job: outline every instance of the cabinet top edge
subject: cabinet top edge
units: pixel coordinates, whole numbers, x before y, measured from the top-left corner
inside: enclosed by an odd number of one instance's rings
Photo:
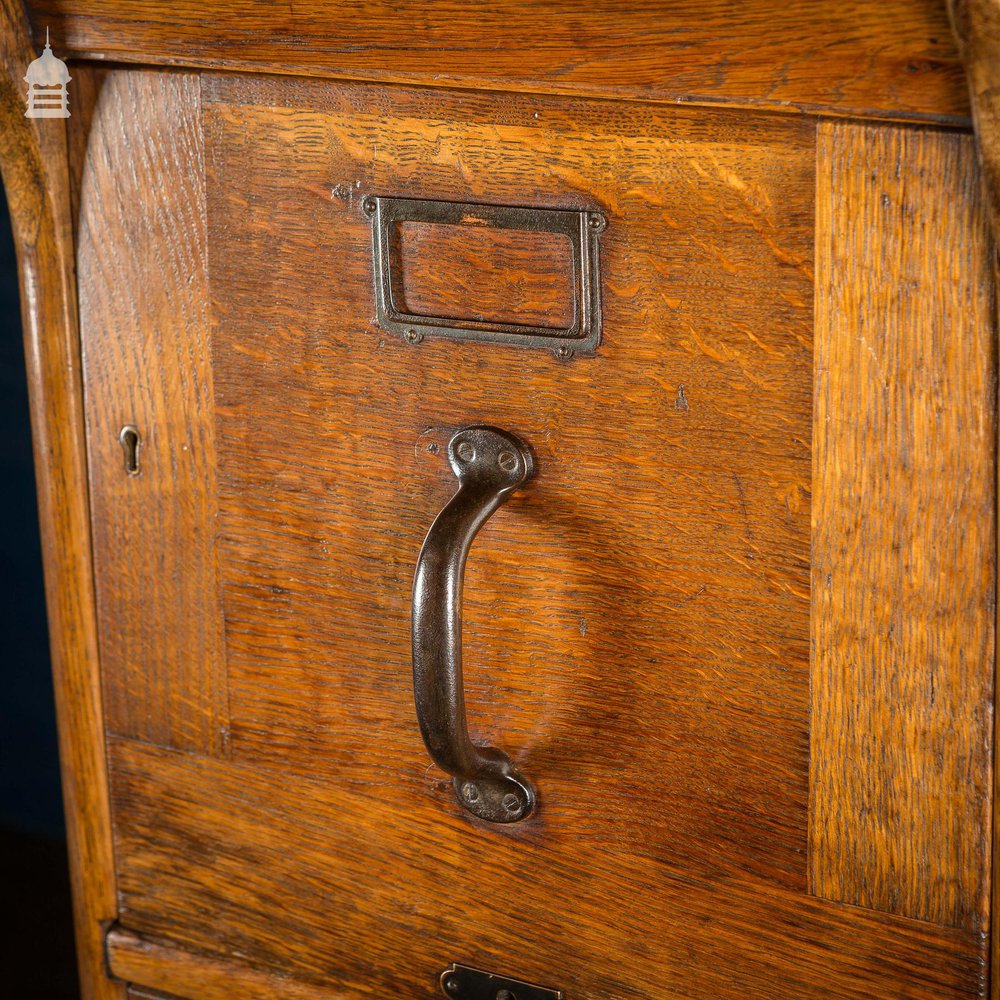
[[[294,0],[283,6],[256,0],[180,0],[170,4],[156,0],[27,0],[36,47],[42,47],[47,29],[59,57],[118,63],[225,70],[388,83],[684,105],[742,108],[794,114],[968,127],[970,116],[965,77],[942,1],[854,0],[838,5],[813,5],[809,0],[788,0],[778,11],[766,0],[727,0],[709,7],[692,0],[671,3],[655,0],[625,7],[610,0],[562,0],[541,5],[514,0],[458,5],[442,0],[418,0],[402,8],[386,0],[338,5],[335,12],[319,0]]]

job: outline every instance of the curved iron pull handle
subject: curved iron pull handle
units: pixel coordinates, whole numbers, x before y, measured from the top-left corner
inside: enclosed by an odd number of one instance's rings
[[[532,786],[518,774],[509,756],[498,748],[474,746],[468,734],[462,675],[461,638],[462,593],[465,565],[472,542],[481,527],[533,473],[533,460],[528,447],[511,434],[484,425],[460,428],[449,440],[447,456],[460,487],[434,521],[421,548],[416,567],[413,591],[412,638],[414,694],[422,738],[434,762],[454,777],[454,786],[460,803],[477,817],[494,822],[512,822],[526,818],[536,805]]]

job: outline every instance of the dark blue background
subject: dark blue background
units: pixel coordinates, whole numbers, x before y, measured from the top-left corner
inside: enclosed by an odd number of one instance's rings
[[[61,839],[63,830],[53,697],[50,675],[39,536],[15,256],[6,201],[0,197],[0,638],[3,660],[0,717],[0,827],[50,839]]]
[[[21,333],[16,265],[6,201],[0,193],[0,906],[8,916],[0,941],[0,966],[3,970],[3,995],[24,1000],[79,1000],[72,926],[71,902],[60,790],[54,704],[50,671],[26,381]]]

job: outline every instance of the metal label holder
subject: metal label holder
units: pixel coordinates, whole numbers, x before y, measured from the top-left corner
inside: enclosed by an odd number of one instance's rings
[[[367,195],[362,207],[372,221],[372,247],[375,300],[379,327],[413,345],[428,337],[488,342],[551,350],[560,358],[595,352],[601,341],[599,237],[606,225],[604,216],[597,212],[463,203]],[[573,272],[573,320],[568,327],[547,327],[485,321],[461,320],[413,314],[401,310],[393,297],[391,232],[394,225],[407,222],[488,227],[502,229],[564,234],[570,242]]]

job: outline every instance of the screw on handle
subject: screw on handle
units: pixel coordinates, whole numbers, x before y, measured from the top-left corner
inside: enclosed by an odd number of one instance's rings
[[[466,562],[472,542],[483,525],[533,473],[533,455],[525,444],[508,432],[485,426],[472,426],[459,429],[448,442],[447,456],[460,487],[433,522],[417,559],[413,590],[412,635],[414,693],[420,731],[431,758],[452,777],[459,802],[476,817],[493,822],[513,822],[529,817],[535,805],[535,790],[517,771],[509,756],[500,749],[473,745],[467,727],[462,672],[461,634],[462,592]]]

